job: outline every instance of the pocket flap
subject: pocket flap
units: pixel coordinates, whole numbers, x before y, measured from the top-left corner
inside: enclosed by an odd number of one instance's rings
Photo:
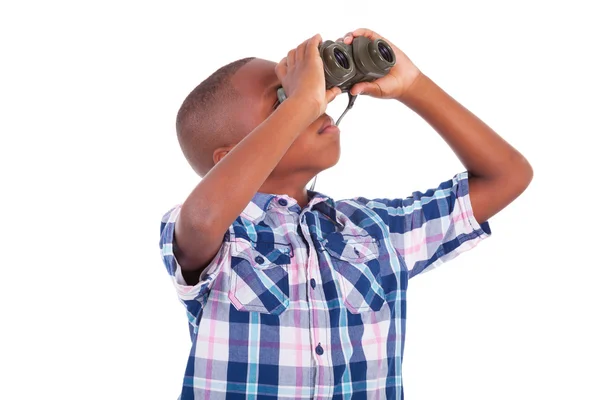
[[[339,232],[335,232],[328,235],[324,238],[323,243],[324,248],[333,256],[339,259],[353,263],[363,263],[378,258],[379,254],[378,241],[375,237],[368,236],[344,235]]]
[[[235,239],[233,243],[235,251],[234,256],[242,258],[248,261],[255,268],[263,269],[278,265],[286,265],[290,264],[291,246],[284,246],[280,248],[275,247],[273,243],[265,242],[252,242],[245,240]]]

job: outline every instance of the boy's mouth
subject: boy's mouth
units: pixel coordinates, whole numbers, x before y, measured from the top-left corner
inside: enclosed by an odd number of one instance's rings
[[[340,131],[338,127],[333,123],[333,119],[329,116],[327,116],[327,117],[321,126],[318,132],[318,134],[329,133],[339,133]]]

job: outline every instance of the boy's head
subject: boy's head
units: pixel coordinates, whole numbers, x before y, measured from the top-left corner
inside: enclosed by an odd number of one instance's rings
[[[177,136],[184,155],[196,173],[202,177],[240,141],[274,112],[277,104],[277,89],[281,84],[275,73],[276,63],[252,57],[238,60],[221,67],[195,88],[185,99],[178,113],[176,123]],[[291,179],[305,184],[319,172],[335,165],[340,158],[340,143],[338,134],[320,134],[319,131],[325,122],[332,122],[328,115],[324,114],[306,128],[296,139],[269,177],[277,181]]]

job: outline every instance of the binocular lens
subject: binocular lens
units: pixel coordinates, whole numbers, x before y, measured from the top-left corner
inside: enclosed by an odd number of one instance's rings
[[[345,69],[348,69],[350,65],[348,60],[345,54],[340,50],[338,48],[334,48],[333,52],[336,60],[339,65]]]
[[[381,55],[386,61],[391,63],[393,60],[392,51],[388,46],[381,42],[379,42],[378,45],[378,49]]]

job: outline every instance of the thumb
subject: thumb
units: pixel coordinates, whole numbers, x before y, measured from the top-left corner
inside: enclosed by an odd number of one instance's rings
[[[350,93],[354,95],[364,94],[374,96],[378,96],[381,94],[381,90],[379,86],[372,82],[361,82],[351,86]]]
[[[340,94],[342,93],[340,88],[336,86],[326,91],[326,102],[329,103],[333,100]]]

